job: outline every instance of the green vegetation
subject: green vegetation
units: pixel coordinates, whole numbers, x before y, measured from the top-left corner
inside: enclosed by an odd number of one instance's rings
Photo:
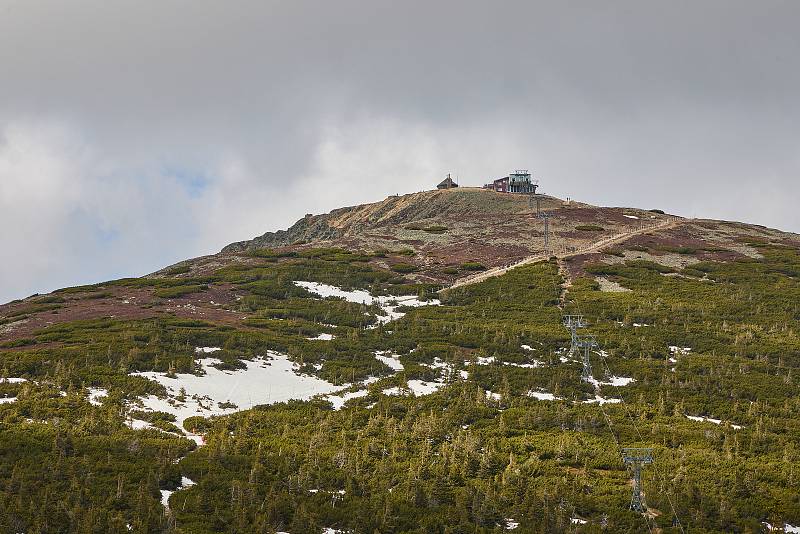
[[[697,263],[680,270],[641,260],[584,268],[592,276],[574,280],[565,294],[555,260],[518,268],[485,282],[441,294],[441,306],[407,309],[406,317],[385,325],[377,324],[375,308],[333,298],[323,299],[294,284],[296,280],[367,290],[376,295],[434,296],[437,286],[413,283],[363,261],[372,255],[335,249],[312,249],[295,255],[246,254],[246,262],[229,265],[207,277],[131,279],[64,291],[57,294],[68,302],[25,303],[25,306],[69,305],[69,299],[115,287],[134,287],[155,292],[226,290],[236,297],[224,309],[235,319],[224,325],[163,315],[142,320],[97,319],[54,324],[36,332],[19,345],[0,349],[0,377],[27,377],[25,384],[0,382],[0,397],[16,397],[18,401],[0,404],[0,532],[321,532],[325,527],[355,532],[500,532],[507,519],[521,523],[517,532],[641,532],[649,527],[643,517],[627,510],[630,476],[620,459],[618,445],[654,447],[656,464],[643,470],[648,504],[656,516],[649,523],[663,532],[674,532],[670,500],[687,532],[761,532],[763,523],[800,525],[800,255],[795,248],[753,242],[764,259]],[[302,371],[339,384],[379,377],[340,411],[324,400],[271,404],[213,420],[193,417],[184,426],[205,433],[205,446],[176,436],[175,420],[168,413],[142,413],[130,404],[136,397],[165,392],[159,384],[130,374],[131,371],[194,372],[197,346],[211,346],[226,371],[241,368],[243,361],[273,350],[288,354]],[[636,380],[623,387],[603,385],[599,391],[580,379],[580,362],[562,361],[570,334],[560,325],[563,313],[583,313],[607,356],[592,354],[594,376],[603,381],[607,365],[611,374]],[[384,388],[408,388],[409,380],[437,381],[447,384],[431,396],[385,396]],[[175,490],[184,475],[198,483],[171,496],[171,513],[165,514],[158,490]],[[403,369],[394,373],[374,357],[375,350],[399,354]],[[599,291],[593,275],[602,275],[632,291],[619,294]],[[86,401],[86,387],[106,387],[110,395],[98,406]],[[125,426],[121,412],[152,423],[155,429],[134,431]],[[623,399],[625,403],[601,405],[584,403],[597,395]],[[528,395],[531,390],[552,393],[560,400],[540,401]],[[333,341],[308,340],[322,332],[336,333]],[[724,423],[694,422],[687,415],[712,417]],[[685,355],[671,352],[671,346],[691,349]],[[589,521],[585,526],[571,523],[574,517]]]
[[[167,270],[166,273],[169,276],[174,276],[191,272],[191,267],[188,263],[183,265],[179,265]]]
[[[398,273],[411,273],[416,271],[417,267],[413,265],[406,263],[402,262],[400,263],[396,263],[391,265],[391,270]]]
[[[153,293],[158,297],[168,299],[181,297],[189,294],[201,292],[202,291],[208,289],[208,285],[182,285],[178,286],[158,289]]]
[[[487,269],[482,263],[471,261],[473,262],[466,262],[461,264],[460,269],[468,271],[482,271]]]
[[[406,226],[407,231],[408,230],[423,231],[428,233],[441,234],[447,232],[448,228],[446,226],[438,225],[423,226],[421,225],[415,224],[413,225]]]

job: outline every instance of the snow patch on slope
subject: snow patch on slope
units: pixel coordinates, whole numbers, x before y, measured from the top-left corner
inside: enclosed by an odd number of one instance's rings
[[[384,314],[377,317],[379,324],[384,324],[402,318],[405,314],[396,310],[401,307],[417,307],[441,305],[439,300],[422,301],[416,296],[373,296],[365,290],[357,290],[347,291],[334,286],[315,282],[301,281],[294,281],[294,284],[324,298],[332,297],[341,298],[349,302],[363,304],[368,306],[377,305],[383,310]]]
[[[151,395],[140,399],[140,403],[146,410],[168,412],[176,417],[176,425],[181,429],[186,419],[193,416],[208,416],[229,414],[258,405],[276,403],[291,400],[307,400],[315,396],[331,393],[349,386],[338,386],[315,377],[297,374],[298,365],[290,361],[286,355],[269,351],[269,359],[259,358],[244,362],[246,370],[223,371],[213,366],[221,361],[212,357],[198,360],[204,374],[199,376],[192,374],[178,374],[172,378],[163,373],[153,372],[131,373],[161,383],[167,390],[168,398],[161,398]]]

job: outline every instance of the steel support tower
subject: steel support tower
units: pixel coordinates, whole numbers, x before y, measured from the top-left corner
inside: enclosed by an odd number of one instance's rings
[[[549,251],[550,240],[549,223],[549,214],[543,214],[540,216],[544,222],[544,247],[545,251]]]
[[[533,208],[534,201],[536,206],[536,217],[541,219],[541,195],[535,192],[529,195],[529,208]]]
[[[547,212],[542,212],[536,216],[537,218],[543,221],[544,239],[544,248],[545,252],[549,252],[550,242],[550,235],[549,222],[550,214]]]
[[[593,378],[590,360],[590,353],[592,349],[599,347],[599,346],[594,335],[583,335],[578,337],[577,335],[576,346],[583,349],[582,360],[583,368],[581,378],[588,382]]]
[[[570,352],[572,353],[577,346],[576,344],[577,340],[577,329],[586,327],[588,325],[584,320],[584,315],[567,315],[563,317],[563,325],[570,330],[571,336],[571,343]]]
[[[643,513],[647,510],[642,490],[641,473],[643,466],[653,463],[653,449],[649,448],[623,448],[622,453],[625,464],[632,467],[633,473],[633,486],[630,509],[637,512]]]

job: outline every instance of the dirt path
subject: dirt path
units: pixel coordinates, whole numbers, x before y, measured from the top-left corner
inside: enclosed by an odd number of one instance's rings
[[[563,281],[560,286],[559,297],[559,307],[562,309],[566,301],[566,296],[567,292],[572,286],[572,279],[570,275],[569,270],[566,265],[562,258],[558,259],[559,272],[562,277]]]
[[[501,267],[497,267],[456,280],[452,285],[440,291],[445,291],[481,282],[493,277],[500,276],[513,269],[521,266],[546,260],[552,257],[560,259],[597,252],[606,247],[626,241],[632,237],[654,231],[672,228],[686,220],[674,216],[655,224],[610,236],[571,252],[558,254],[542,253],[531,256],[511,265]]]

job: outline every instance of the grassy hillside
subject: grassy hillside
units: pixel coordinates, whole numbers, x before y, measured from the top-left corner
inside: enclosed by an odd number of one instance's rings
[[[0,530],[12,532],[266,532],[319,533],[329,528],[345,532],[644,532],[759,532],[769,525],[800,525],[800,391],[798,387],[800,360],[800,241],[794,236],[752,226],[689,220],[678,228],[646,234],[598,253],[531,264],[483,282],[437,293],[443,286],[391,268],[394,263],[418,264],[431,259],[432,250],[395,243],[388,249],[320,247],[254,248],[196,260],[149,277],[73,288],[0,306]],[[185,400],[169,386],[209,371],[202,348],[213,347],[213,366],[234,379],[245,374],[267,354],[283,354],[296,364],[294,372],[330,383],[338,393],[224,409],[225,415],[177,418],[171,409]],[[560,321],[569,313],[584,314],[601,347],[590,355],[596,386],[581,379],[581,359],[568,353],[571,337]],[[621,460],[620,447],[650,447],[656,460],[642,472],[648,515],[630,512],[631,475]],[[314,282],[384,297],[365,303],[324,297],[296,281]],[[396,295],[414,295],[418,307],[391,301]],[[589,222],[577,216],[572,224],[611,227],[614,221]],[[218,400],[197,398],[200,407]],[[161,398],[163,410],[150,409]]]

